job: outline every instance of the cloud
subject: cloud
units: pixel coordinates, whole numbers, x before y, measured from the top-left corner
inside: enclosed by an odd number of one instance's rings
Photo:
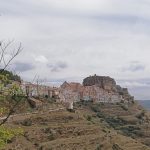
[[[136,87],[132,88],[129,88],[130,93],[134,96],[135,96],[135,99],[138,100],[150,100],[150,93],[149,95],[150,88],[144,87],[140,88],[142,87]]]
[[[48,61],[48,60],[45,56],[41,55],[37,56],[34,56],[35,61],[41,63],[47,63]]]
[[[123,72],[126,71],[135,72],[140,71],[144,71],[146,67],[145,65],[137,61],[132,61],[134,62],[130,62],[130,64],[128,66],[121,69]]]
[[[32,70],[36,67],[34,66],[33,65],[29,63],[19,62],[15,62],[12,67],[15,71],[22,72],[24,72]]]
[[[150,46],[149,42],[150,36],[150,0],[128,0],[124,1],[116,0],[56,0],[11,0],[13,1],[5,0],[1,0],[0,11],[0,27],[1,39],[14,39],[23,43],[23,51],[19,56],[15,58],[16,62],[21,62],[25,64],[33,64],[35,68],[22,73],[23,79],[29,78],[33,78],[36,73],[42,78],[47,78],[53,82],[57,81],[61,78],[72,81],[78,79],[80,79],[90,75],[90,74],[94,74],[110,76],[116,79],[127,79],[125,78],[131,79],[124,81],[124,85],[131,87],[147,88],[147,82],[143,80],[136,80],[142,77],[145,79],[150,77],[150,61],[149,57],[150,53]],[[63,62],[57,62],[58,60],[62,60],[63,57]],[[133,62],[133,60],[137,60],[137,62]],[[20,70],[25,67],[20,67]],[[32,65],[28,68],[32,68]]]
[[[132,79],[128,78],[130,79],[117,80],[117,82],[123,86],[128,87],[150,87],[150,78],[142,78],[142,77],[138,79]]]
[[[51,72],[58,72],[62,70],[67,68],[69,66],[64,62],[58,62],[54,64],[47,64],[47,67],[51,69]]]
[[[149,94],[150,88],[150,78],[142,78],[144,79],[140,78],[142,79],[138,79],[132,80],[131,79],[125,80],[119,80],[117,81],[119,85],[120,84],[123,88],[124,87],[128,88],[129,92],[131,93],[131,95],[135,96],[135,99],[138,100],[146,100],[150,99],[150,92]]]
[[[126,87],[131,87],[129,88],[134,87],[150,87],[150,85],[149,84],[138,81],[125,81],[122,83],[121,84]]]

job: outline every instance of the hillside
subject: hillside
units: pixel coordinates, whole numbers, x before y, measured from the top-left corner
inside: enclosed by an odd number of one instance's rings
[[[31,92],[31,97],[25,97],[19,104],[13,115],[12,114],[5,125],[8,128],[16,129],[20,128],[23,130],[23,134],[14,137],[7,141],[8,143],[5,149],[8,150],[79,150],[150,150],[150,114],[134,100],[134,97],[129,94],[128,89],[123,88],[116,84],[115,80],[109,77],[103,76],[98,76],[94,75],[86,78],[83,80],[83,84],[71,82],[71,83],[64,82],[60,88],[45,89],[45,93],[49,92],[53,93],[46,96],[48,97],[33,97]],[[32,92],[32,88],[28,90]]]
[[[6,149],[37,150],[80,150],[130,150],[150,150],[149,144],[150,142],[150,119],[145,112],[143,115],[143,109],[138,105],[136,103],[131,105],[127,108],[123,105],[119,104],[106,104],[102,103],[98,105],[96,104],[84,102],[76,103],[75,112],[70,112],[66,110],[46,111],[43,114],[40,110],[37,114],[33,114],[26,118],[22,117],[14,118],[12,122],[7,124],[7,126],[15,128],[19,126],[24,129],[24,135],[11,140]],[[64,106],[59,105],[57,108],[61,108]],[[57,105],[53,104],[53,108],[55,106],[55,110]]]
[[[12,71],[4,70],[0,69],[0,75],[2,75],[7,76],[8,80],[21,82],[21,79],[19,75],[18,77],[18,75],[11,72]]]

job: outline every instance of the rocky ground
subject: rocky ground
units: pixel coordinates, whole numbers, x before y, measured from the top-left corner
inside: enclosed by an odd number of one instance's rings
[[[7,124],[7,126],[15,128],[20,126],[25,131],[23,135],[12,139],[7,146],[5,150],[69,150],[150,150],[150,130],[149,117],[142,107],[138,106],[137,104],[133,104],[129,106],[122,104],[103,104],[81,103],[81,102],[75,105],[76,111],[74,112],[70,112],[66,110],[59,110],[50,112],[38,113],[31,116],[27,118],[19,118]]]

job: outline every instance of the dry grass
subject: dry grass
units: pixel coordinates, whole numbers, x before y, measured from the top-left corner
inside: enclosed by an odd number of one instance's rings
[[[29,126],[22,125],[23,119],[16,121],[8,126],[16,127],[21,126],[25,132],[24,136],[15,139],[8,145],[6,149],[12,149],[17,147],[21,150],[100,150],[98,149],[105,150],[150,150],[150,148],[140,142],[146,143],[145,144],[149,142],[149,137],[145,138],[138,138],[134,139],[130,137],[122,135],[120,131],[113,128],[102,118],[97,117],[96,113],[91,110],[88,106],[84,106],[76,109],[76,113],[72,113],[64,110],[42,114],[36,114],[30,117],[31,125]],[[131,120],[137,122],[136,115],[134,110],[138,108],[135,106],[129,108],[129,112],[124,110],[117,105],[106,105],[100,108],[104,116],[109,116],[113,117],[115,113],[116,114],[126,121],[130,126]],[[143,127],[143,133],[146,126],[144,123],[140,125]],[[139,109],[137,112],[140,113]]]

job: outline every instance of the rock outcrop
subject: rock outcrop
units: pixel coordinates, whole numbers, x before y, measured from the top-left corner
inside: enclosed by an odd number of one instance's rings
[[[88,86],[96,86],[100,88],[106,90],[104,91],[108,91],[109,95],[108,93],[109,96],[111,92],[114,96],[115,94],[115,100],[116,98],[117,94],[119,98],[120,97],[122,100],[129,101],[130,101],[134,99],[134,97],[132,97],[129,93],[127,88],[122,88],[121,86],[117,85],[116,86],[116,81],[114,79],[107,76],[99,76],[96,75],[88,77],[83,80],[83,84],[85,87]]]
[[[95,85],[106,90],[114,90],[115,86],[116,88],[116,84],[115,80],[107,76],[108,77],[104,76],[99,76],[96,75],[88,77],[83,80],[83,86],[91,86]]]

